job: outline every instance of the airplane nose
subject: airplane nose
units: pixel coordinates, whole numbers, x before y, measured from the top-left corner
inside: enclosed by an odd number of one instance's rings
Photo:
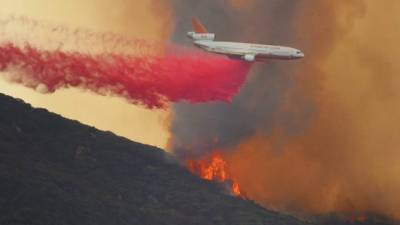
[[[304,58],[305,56],[305,55],[302,51],[298,50],[295,50],[297,51],[293,54],[293,58],[297,58],[296,59],[300,58]]]

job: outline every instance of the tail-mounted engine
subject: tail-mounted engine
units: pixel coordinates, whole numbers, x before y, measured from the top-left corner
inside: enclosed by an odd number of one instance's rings
[[[215,38],[215,34],[213,33],[202,33],[188,32],[187,35],[194,40],[206,40],[213,41]]]

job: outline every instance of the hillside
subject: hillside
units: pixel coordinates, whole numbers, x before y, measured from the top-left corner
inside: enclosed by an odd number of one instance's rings
[[[0,95],[0,225],[25,225],[76,224],[89,225],[136,224],[146,225],[169,224],[179,225],[202,224],[255,225],[259,224],[288,225],[299,225],[304,223],[292,217],[265,210],[251,201],[246,201],[224,194],[217,185],[203,181],[192,175],[175,161],[173,157],[159,149],[130,141],[107,132],[103,132],[48,112],[43,109],[35,109],[19,100]]]

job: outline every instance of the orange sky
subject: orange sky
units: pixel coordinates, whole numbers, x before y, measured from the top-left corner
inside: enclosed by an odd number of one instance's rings
[[[278,127],[273,135],[259,134],[243,142],[229,158],[233,173],[249,196],[268,207],[291,210],[301,209],[307,212],[328,212],[338,210],[371,210],[392,215],[398,213],[400,197],[400,152],[400,105],[400,65],[398,59],[400,32],[400,5],[397,0],[378,1],[374,0],[339,0],[335,1],[302,1],[295,23],[299,33],[311,47],[297,72],[299,76],[299,93],[309,97],[316,103],[318,111],[305,131],[297,136],[287,135]],[[134,37],[159,40],[168,39],[172,24],[168,6],[157,0],[136,0],[70,0],[55,4],[50,0],[1,0],[0,16],[12,14],[29,16],[75,27],[79,26],[101,31],[110,31]],[[110,130],[133,140],[162,147],[166,145],[168,133],[164,123],[168,116],[167,111],[148,110],[127,103],[122,99],[99,96],[73,89],[60,91],[50,95],[42,95],[17,85],[0,80],[0,91],[23,99],[33,104],[101,129]],[[230,0],[236,8],[255,6],[243,0]],[[286,110],[293,110],[296,117],[296,104],[290,101]]]
[[[35,19],[49,21],[55,24],[64,24],[73,28],[78,27],[88,28],[97,31],[109,31],[135,38],[155,40],[166,40],[169,36],[171,24],[170,12],[168,6],[157,1],[147,0],[134,1],[122,0],[71,0],[54,3],[50,0],[1,0],[0,16],[7,16],[11,14],[18,16],[22,15],[31,17]],[[69,118],[78,120],[86,124],[92,125],[100,129],[113,131],[118,134],[139,142],[164,147],[168,137],[168,132],[164,125],[169,112],[160,110],[149,110],[127,103],[123,99],[100,96],[74,89],[62,90],[50,95],[42,95],[23,87],[0,80],[0,92],[23,99],[36,107],[43,107]]]
[[[398,43],[400,39],[400,6],[396,0],[388,0],[383,3],[375,0],[344,0],[340,1],[303,2],[301,11],[295,23],[300,35],[304,36],[310,47],[302,64],[297,70],[298,76],[298,90],[289,90],[312,99],[317,108],[307,128],[295,136],[278,125],[273,135],[267,135],[261,133],[243,142],[230,157],[232,169],[242,187],[250,197],[266,206],[298,213],[322,213],[336,211],[361,211],[374,212],[392,216],[399,215],[400,201],[400,151],[400,104],[400,66],[397,55],[400,50]],[[298,105],[293,97],[283,110],[291,112],[296,120],[296,112]]]

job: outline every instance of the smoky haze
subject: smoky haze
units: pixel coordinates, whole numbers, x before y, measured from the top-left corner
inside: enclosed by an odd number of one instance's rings
[[[42,20],[57,24],[65,25],[71,28],[88,28],[97,32],[111,32],[134,38],[163,41],[169,38],[172,25],[171,10],[167,1],[147,0],[130,1],[122,0],[72,0],[55,2],[50,0],[1,0],[2,5],[1,12],[1,18],[11,15],[32,17],[38,20]],[[64,116],[104,130],[108,130],[136,141],[157,146],[163,148],[170,133],[164,127],[163,122],[168,117],[167,112],[162,111],[148,110],[142,107],[133,105],[118,98],[106,98],[76,89],[67,89],[61,90],[51,95],[44,95],[19,85],[14,85],[0,78],[0,92],[20,98],[36,107],[46,108],[50,111],[55,112]],[[48,48],[49,43],[44,41],[30,30],[23,28],[18,31],[29,32],[36,39],[31,41],[35,41],[42,47]],[[95,45],[85,45],[84,50],[88,48],[94,49]],[[97,112],[94,118],[92,112]]]
[[[253,68],[252,73],[238,96],[236,96],[231,104],[219,103],[202,104],[198,105],[174,104],[171,131],[173,135],[171,143],[171,147],[179,157],[197,157],[209,151],[231,147],[239,143],[241,139],[251,136],[260,131],[267,133],[271,132],[273,123],[282,101],[287,90],[292,84],[293,71],[298,63],[272,62],[265,64],[259,64]],[[297,3],[292,1],[251,1],[247,3],[248,7],[242,7],[242,2],[217,1],[213,0],[205,1],[196,1],[172,1],[172,7],[175,11],[176,29],[173,37],[174,41],[187,44],[192,44],[185,37],[185,33],[191,29],[191,18],[194,16],[199,18],[210,32],[215,32],[218,40],[252,42],[286,45],[300,47],[297,42],[292,21],[295,14]],[[287,124],[294,133],[307,123],[301,122],[292,123],[287,115],[280,115],[281,118],[286,118]],[[312,111],[312,105],[304,104],[301,110],[305,112],[303,121],[307,121],[308,114]]]
[[[233,1],[198,3],[188,1],[174,7],[183,11],[181,19],[188,20],[191,15],[199,15],[211,31],[215,30],[221,39],[225,39],[287,45],[299,48],[305,52],[307,58],[296,62],[270,62],[254,67],[252,75],[232,104],[208,104],[199,106],[175,105],[171,130],[173,134],[172,146],[180,157],[194,157],[215,150],[223,150],[232,174],[249,197],[267,207],[303,215],[331,213],[359,213],[372,212],[400,219],[400,200],[399,157],[400,138],[399,134],[400,96],[400,67],[397,61],[398,42],[400,38],[399,21],[400,4],[394,0],[379,2],[370,0],[311,1],[253,1]],[[188,23],[179,21],[177,28],[188,27]],[[184,31],[177,30],[175,36]]]

